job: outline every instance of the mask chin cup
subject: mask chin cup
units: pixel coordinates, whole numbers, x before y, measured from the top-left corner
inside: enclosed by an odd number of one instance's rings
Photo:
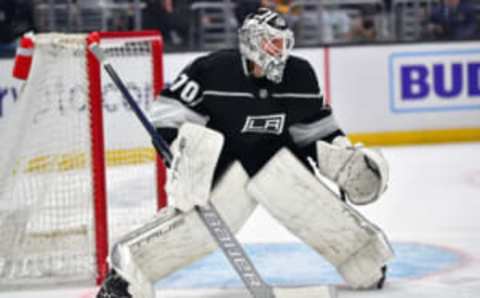
[[[266,78],[278,84],[282,81],[285,64],[284,62],[277,62],[273,61],[267,65],[265,70]]]

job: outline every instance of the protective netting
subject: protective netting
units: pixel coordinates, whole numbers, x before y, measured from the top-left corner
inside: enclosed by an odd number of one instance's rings
[[[94,199],[92,181],[91,124],[89,100],[90,99],[86,52],[86,35],[41,34],[34,37],[35,47],[31,72],[13,112],[5,116],[0,125],[0,235],[0,288],[77,282],[81,281],[94,282],[97,275]],[[155,213],[157,206],[154,153],[148,136],[130,109],[106,74],[101,72],[106,172],[110,245],[120,236],[143,222]],[[102,40],[100,44],[104,47],[111,62],[143,109],[148,110],[153,97],[153,77],[151,43],[149,39],[123,37]]]

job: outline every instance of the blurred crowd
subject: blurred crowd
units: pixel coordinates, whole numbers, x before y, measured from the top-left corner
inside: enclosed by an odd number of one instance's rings
[[[444,0],[441,4],[433,8],[431,12],[426,19],[425,34],[427,38],[446,40],[458,40],[474,38],[478,38],[479,17],[478,2],[476,8],[473,3],[462,0]]]
[[[127,30],[156,29],[162,32],[167,50],[206,50],[235,45],[236,40],[236,32],[244,17],[262,6],[269,7],[283,14],[296,34],[298,46],[314,46],[327,44],[391,42],[410,42],[434,40],[459,40],[478,39],[480,35],[480,0],[6,0],[5,0],[0,0],[0,52],[5,53],[14,49],[19,36],[29,31],[40,32],[60,31],[65,32],[87,32],[97,30]]]
[[[15,42],[18,38],[20,36],[26,32],[34,29],[33,3],[28,0],[0,0],[0,54],[3,52],[14,50],[16,46]]]

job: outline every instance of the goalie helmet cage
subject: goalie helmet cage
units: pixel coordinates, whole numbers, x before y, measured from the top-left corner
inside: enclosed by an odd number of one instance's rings
[[[87,49],[89,44],[96,42],[104,49],[112,64],[118,68],[123,79],[142,107],[147,110],[155,96],[159,94],[163,85],[162,54],[163,45],[160,34],[155,31],[134,32],[105,32],[88,34],[67,34],[51,33],[34,35],[33,59],[30,72],[13,112],[0,119],[0,220],[0,289],[67,284],[100,283],[106,276],[109,245],[125,233],[146,221],[161,207],[167,204],[164,190],[165,168],[151,145],[150,139],[96,59]]]

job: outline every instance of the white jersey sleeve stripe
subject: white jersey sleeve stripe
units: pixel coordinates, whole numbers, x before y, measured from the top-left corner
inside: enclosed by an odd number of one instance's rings
[[[252,93],[244,92],[230,92],[211,90],[205,90],[203,93],[204,96],[208,95],[213,96],[233,97],[242,97],[255,98],[255,97]]]
[[[278,98],[293,98],[312,99],[319,99],[322,97],[321,93],[275,93],[271,95],[273,96],[271,97]]]
[[[183,123],[188,122],[204,126],[208,122],[209,118],[188,108],[177,100],[163,96],[161,95],[159,99],[155,101],[152,107],[152,111],[149,116],[150,120],[155,127],[164,127],[179,128]]]
[[[289,131],[295,143],[300,146],[305,146],[311,143],[322,139],[340,129],[333,115],[329,115],[329,116],[322,119],[308,124],[299,123],[293,125],[289,127]]]

